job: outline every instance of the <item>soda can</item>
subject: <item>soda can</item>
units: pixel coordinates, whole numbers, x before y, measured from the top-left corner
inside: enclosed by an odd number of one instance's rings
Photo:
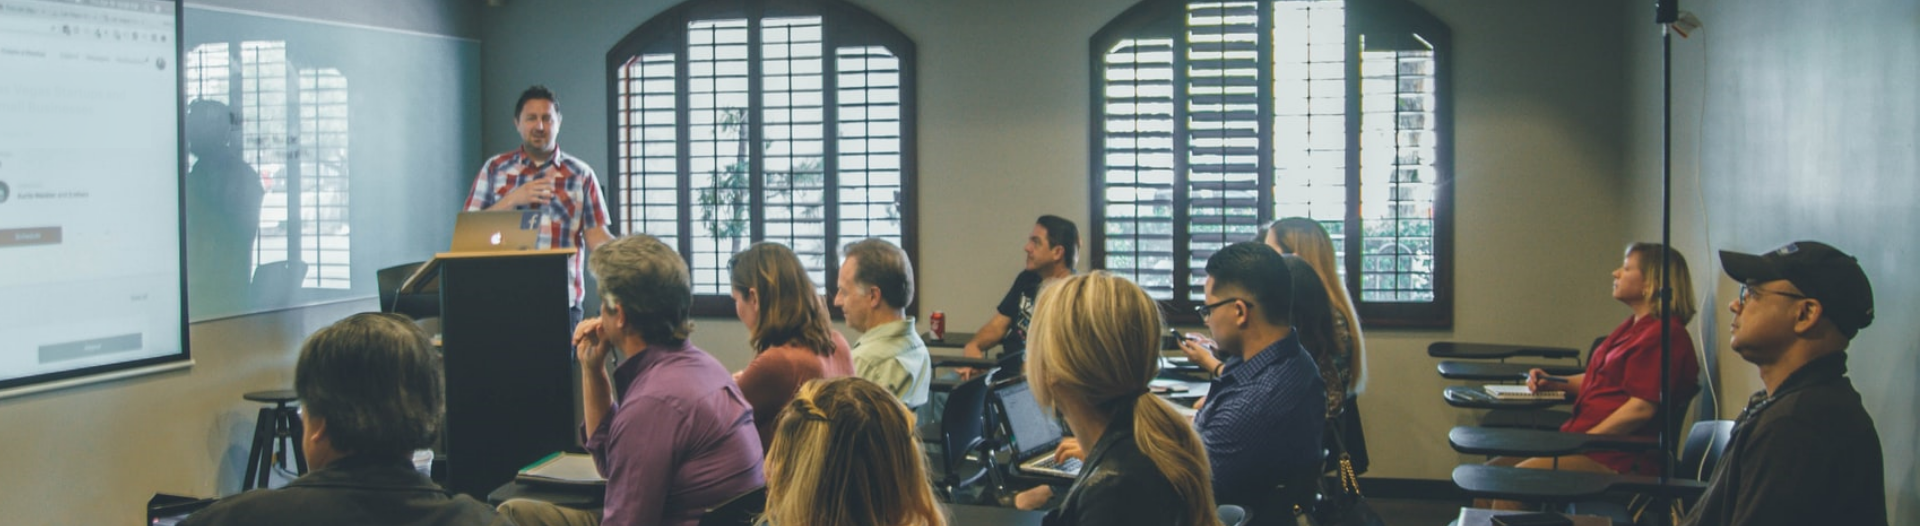
[[[930,317],[930,332],[933,340],[940,341],[944,341],[945,323],[945,314],[941,311],[934,311]]]

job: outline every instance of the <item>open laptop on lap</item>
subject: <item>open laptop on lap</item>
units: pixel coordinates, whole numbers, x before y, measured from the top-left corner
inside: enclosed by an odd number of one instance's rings
[[[517,251],[535,249],[538,239],[538,211],[507,210],[503,211],[478,211],[462,212],[457,215],[450,252]]]
[[[1080,471],[1082,463],[1080,459],[1068,459],[1064,462],[1055,463],[1053,456],[1064,435],[1057,421],[1042,408],[1034,397],[1027,382],[1022,378],[993,389],[1009,425],[1011,444],[1015,455],[1017,470],[1026,474],[1075,479]]]

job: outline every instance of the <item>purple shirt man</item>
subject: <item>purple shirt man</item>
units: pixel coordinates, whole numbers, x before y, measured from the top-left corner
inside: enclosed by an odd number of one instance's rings
[[[608,481],[601,525],[613,526],[696,525],[702,512],[732,497],[764,485],[763,456],[750,407],[728,371],[710,355],[687,342],[677,346],[654,344],[633,356],[615,370],[612,383],[618,391],[612,417],[604,420],[585,445]]]

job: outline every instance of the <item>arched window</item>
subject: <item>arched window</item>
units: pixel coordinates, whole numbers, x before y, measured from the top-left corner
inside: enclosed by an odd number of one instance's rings
[[[839,247],[869,237],[888,239],[915,256],[914,46],[894,27],[860,8],[834,0],[695,0],[676,6],[646,22],[613,47],[608,56],[613,178],[609,197],[619,232],[651,234],[676,247],[693,270],[696,315],[731,316],[728,260],[754,241],[776,241],[794,249],[824,294],[833,294]]]
[[[1450,32],[1435,17],[1406,0],[1265,0],[1242,2],[1146,0],[1116,18],[1092,38],[1094,265],[1134,278],[1179,317],[1202,300],[1206,259],[1229,243],[1250,240],[1272,219],[1302,215],[1320,221],[1333,237],[1347,284],[1364,321],[1371,326],[1443,326],[1451,324],[1451,161]]]

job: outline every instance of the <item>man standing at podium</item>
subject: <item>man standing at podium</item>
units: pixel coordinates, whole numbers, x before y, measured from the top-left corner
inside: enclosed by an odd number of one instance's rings
[[[569,259],[570,330],[581,321],[583,313],[581,303],[584,296],[583,265],[585,251],[598,247],[613,238],[607,228],[608,215],[595,174],[585,162],[556,149],[562,119],[554,94],[545,87],[536,85],[525,90],[518,99],[514,114],[515,126],[523,141],[520,147],[487,159],[476,178],[466,206],[467,211],[538,210],[536,249],[573,248],[577,251]]]

